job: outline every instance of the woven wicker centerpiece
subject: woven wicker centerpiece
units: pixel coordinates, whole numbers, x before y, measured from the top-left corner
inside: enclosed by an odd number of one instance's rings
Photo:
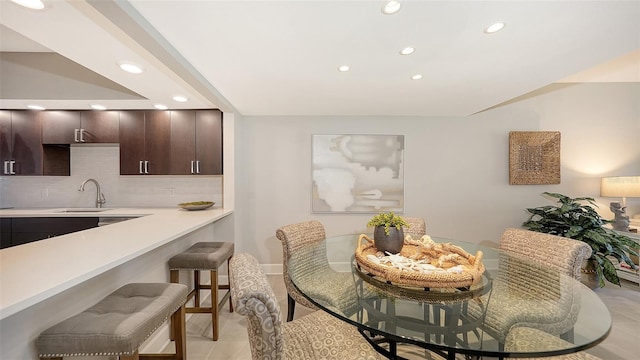
[[[381,278],[392,284],[431,288],[467,288],[479,282],[485,270],[482,260],[483,253],[479,250],[475,256],[468,253],[463,249],[449,243],[435,243],[427,234],[419,240],[413,240],[409,234],[405,239],[404,246],[399,254],[384,254],[374,247],[374,241],[365,234],[361,234],[359,238],[355,256],[359,269]]]

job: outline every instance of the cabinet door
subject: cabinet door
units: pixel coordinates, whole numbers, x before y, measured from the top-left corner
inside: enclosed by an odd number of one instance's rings
[[[171,174],[176,175],[187,175],[196,173],[195,139],[196,123],[196,112],[189,110],[171,111]]]
[[[72,144],[77,142],[76,139],[79,139],[80,120],[81,116],[79,111],[42,111],[42,144]]]
[[[81,121],[80,125],[82,139],[87,143],[118,143],[119,139],[119,111],[81,111]]]
[[[15,162],[14,169],[15,175],[43,175],[43,153],[41,141],[41,116],[42,112],[36,111],[12,111],[11,116],[12,139],[13,145],[12,157]]]
[[[171,132],[171,119],[169,111],[149,111],[145,113],[145,158],[148,163],[147,170],[149,175],[166,175],[170,174],[171,149],[170,150]]]
[[[121,175],[136,175],[141,174],[141,169],[140,162],[145,160],[145,111],[120,111],[119,126],[120,156],[120,171]]]
[[[195,143],[196,147],[196,159],[199,163],[199,174],[208,175],[222,175],[222,113],[218,110],[204,110],[196,112],[196,129],[195,133],[196,137]]]
[[[7,110],[0,110],[0,161],[2,162],[0,165],[5,166],[5,162],[11,161],[11,152],[12,148],[11,137],[11,111]],[[0,174],[4,174],[4,167],[0,172]]]

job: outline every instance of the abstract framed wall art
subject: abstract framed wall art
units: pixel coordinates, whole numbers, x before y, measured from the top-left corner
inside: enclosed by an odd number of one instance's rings
[[[513,185],[528,184],[560,184],[561,178],[560,147],[560,142],[561,136],[559,131],[511,131],[509,134],[509,184]]]
[[[404,209],[404,180],[403,175],[404,135],[376,135],[342,134],[340,135],[312,135],[312,213],[374,213],[390,211],[402,213]]]

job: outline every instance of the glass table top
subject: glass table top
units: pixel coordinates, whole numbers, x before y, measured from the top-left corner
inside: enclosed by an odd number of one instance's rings
[[[300,292],[321,309],[357,327],[364,334],[397,342],[413,344],[435,351],[501,357],[540,357],[576,352],[594,346],[607,336],[611,327],[611,319],[608,309],[594,292],[575,279],[543,265],[510,255],[497,249],[465,242],[432,237],[436,243],[453,244],[472,254],[482,251],[485,270],[480,280],[467,288],[425,288],[395,284],[377,276],[373,276],[359,266],[354,256],[359,234],[328,237],[325,241],[299,249],[288,259],[289,276]],[[513,331],[517,328],[540,330],[549,340],[534,331]]]

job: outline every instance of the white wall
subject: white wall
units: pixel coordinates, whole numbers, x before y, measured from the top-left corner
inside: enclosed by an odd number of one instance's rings
[[[571,197],[588,196],[596,198],[603,216],[613,218],[607,204],[617,199],[599,198],[599,181],[602,176],[640,175],[640,83],[594,83],[556,86],[493,109],[467,117],[236,117],[236,251],[247,251],[257,256],[260,262],[276,270],[281,263],[281,246],[275,235],[275,230],[282,225],[313,219],[323,221],[328,235],[363,232],[371,214],[311,214],[311,134],[405,134],[405,215],[426,217],[428,234],[435,236],[496,244],[505,227],[519,227],[527,218],[526,208],[554,203],[540,195],[543,191],[558,192]],[[561,131],[561,185],[508,185],[508,132],[513,131]],[[627,199],[629,214],[640,214],[640,199]]]

